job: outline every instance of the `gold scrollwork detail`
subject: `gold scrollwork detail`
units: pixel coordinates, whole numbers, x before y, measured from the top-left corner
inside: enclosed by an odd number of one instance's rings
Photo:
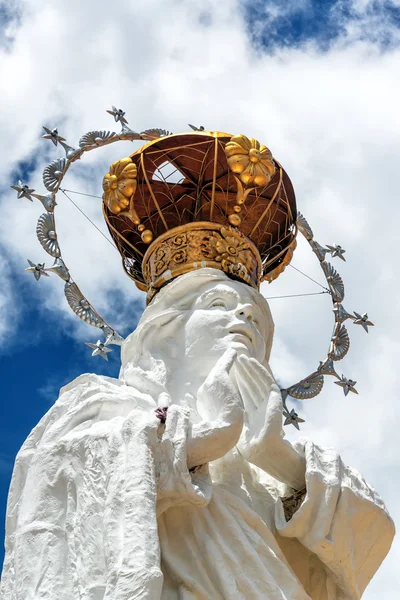
[[[188,257],[187,244],[188,242],[187,235],[183,233],[176,236],[167,242],[161,247],[157,248],[154,259],[154,274],[158,277],[166,270],[171,263],[178,265],[185,263]]]
[[[167,232],[154,241],[147,251],[143,260],[145,280],[149,288],[148,300],[150,301],[158,289],[176,277],[195,269],[208,268],[219,269],[236,279],[240,279],[257,289],[262,267],[257,250],[251,241],[237,229],[233,227],[220,225],[209,222],[200,222],[188,224],[179,228],[174,232]]]

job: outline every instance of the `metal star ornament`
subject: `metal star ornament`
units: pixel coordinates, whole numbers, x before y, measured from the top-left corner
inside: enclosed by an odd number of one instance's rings
[[[342,377],[339,381],[335,381],[334,383],[343,388],[344,394],[346,397],[350,391],[354,393],[358,395],[358,391],[355,389],[354,385],[355,386],[357,382],[350,379],[347,379],[342,373]]]
[[[356,318],[353,322],[354,324],[361,325],[366,332],[368,333],[368,327],[370,326],[374,326],[374,324],[368,319],[368,315],[369,314],[365,313],[361,315],[355,311],[353,311]]]
[[[204,131],[204,126],[200,125],[200,127],[195,126],[191,124],[188,124],[190,128],[194,131]]]
[[[28,262],[30,266],[29,268],[25,269],[26,272],[30,272],[34,274],[35,279],[38,281],[42,275],[48,277],[49,277],[48,273],[45,270],[45,263],[40,263],[34,264],[31,260],[27,259]]]
[[[127,118],[126,120],[124,116],[126,112],[121,109],[118,109],[114,106],[112,106],[112,110],[107,110],[106,112],[113,116],[115,121],[116,122],[120,122],[122,126],[123,125],[128,123]]]
[[[299,423],[303,423],[306,421],[302,419],[301,419],[295,411],[294,409],[290,409],[292,410],[289,412],[284,412],[284,416],[286,417],[284,423],[285,426],[291,424],[299,430],[300,430]]]
[[[106,347],[99,339],[95,344],[87,342],[84,343],[89,347],[93,349],[92,356],[100,356],[104,359],[108,361],[108,358],[107,353],[112,352],[112,350],[111,349]]]
[[[333,257],[338,257],[342,260],[346,262],[346,260],[343,255],[346,251],[346,250],[339,245],[338,244],[328,245],[327,243],[326,248],[329,250],[327,250],[332,256]]]
[[[17,197],[18,199],[25,198],[33,202],[31,195],[34,191],[34,189],[30,188],[25,184],[24,184],[20,181],[19,181],[17,186],[9,186],[13,189],[18,192]]]
[[[43,129],[44,129],[46,133],[42,136],[43,139],[47,139],[51,140],[54,145],[57,146],[58,142],[64,142],[66,138],[64,138],[58,134],[58,130],[59,129],[55,128],[51,130],[43,125]]]

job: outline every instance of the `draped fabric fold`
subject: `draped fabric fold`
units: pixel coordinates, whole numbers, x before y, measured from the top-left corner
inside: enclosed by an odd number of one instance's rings
[[[309,442],[295,447],[306,457],[307,495],[298,511],[286,522],[277,488],[264,484],[259,472],[234,451],[222,461],[221,476],[212,480],[207,464],[189,473],[186,463],[186,445],[189,423],[189,410],[173,405],[169,407],[166,426],[161,426],[154,412],[159,399],[116,380],[85,374],[63,389],[58,400],[32,432],[18,454],[11,484],[7,513],[6,555],[0,594],[1,600],[70,600],[199,599],[346,600],[357,600],[389,549],[393,533],[393,525],[381,500],[356,471],[347,468],[336,454]],[[241,485],[230,485],[234,478]]]

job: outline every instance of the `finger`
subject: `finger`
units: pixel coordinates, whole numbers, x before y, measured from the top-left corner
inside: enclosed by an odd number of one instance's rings
[[[279,387],[276,382],[269,368],[267,368],[254,358],[248,358],[248,368],[249,372],[254,380],[257,384],[261,391],[261,395],[269,395],[272,390],[280,392]]]
[[[266,389],[261,386],[257,380],[253,371],[250,367],[249,358],[242,356],[238,358],[238,365],[241,379],[243,379],[247,386],[250,391],[253,403],[257,407],[265,400],[266,396]]]
[[[269,386],[263,381],[257,368],[258,361],[256,359],[243,356],[239,358],[245,359],[241,361],[241,366],[246,373],[246,378],[250,381],[254,396],[254,401],[259,405],[268,396]]]
[[[243,402],[246,411],[255,411],[257,408],[257,406],[253,400],[253,393],[248,384],[245,378],[241,372],[238,372],[236,379],[239,392]]]
[[[232,348],[228,348],[216,363],[215,368],[218,371],[224,371],[228,374],[237,356],[237,351]]]

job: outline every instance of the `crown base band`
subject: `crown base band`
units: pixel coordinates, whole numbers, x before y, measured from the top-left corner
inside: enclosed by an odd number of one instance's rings
[[[147,299],[149,303],[159,289],[178,276],[200,268],[215,268],[221,270],[234,279],[241,281],[258,290],[262,269],[261,259],[258,250],[250,240],[234,227],[225,226],[210,222],[195,222],[171,229],[154,241],[148,249],[143,260],[143,273],[148,291]]]

